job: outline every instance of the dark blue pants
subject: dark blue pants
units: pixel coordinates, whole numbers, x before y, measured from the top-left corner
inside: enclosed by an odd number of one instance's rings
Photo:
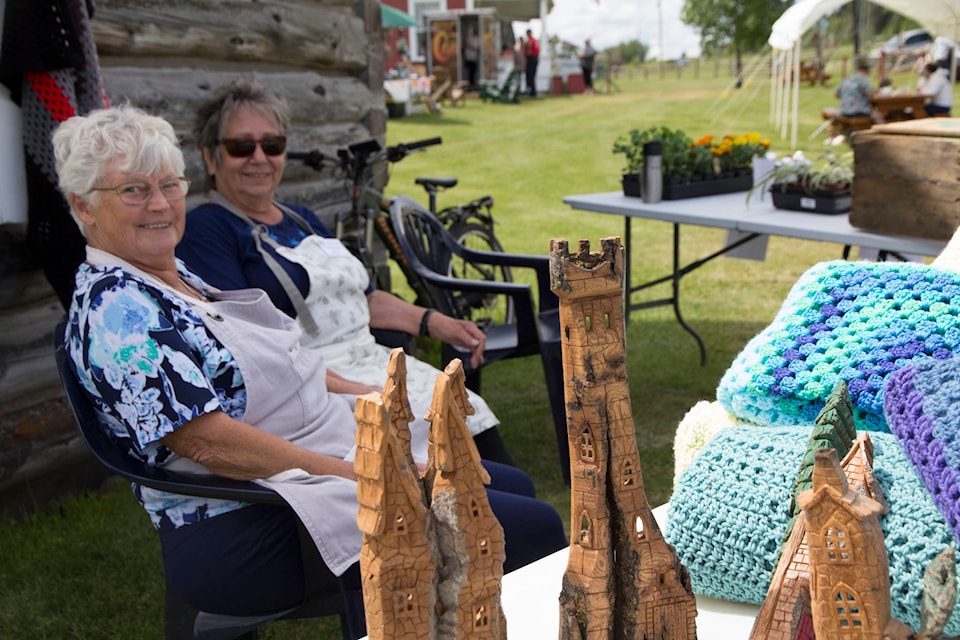
[[[266,613],[283,610],[300,604],[311,590],[338,583],[322,562],[316,562],[318,569],[305,576],[296,516],[289,507],[257,504],[160,534],[164,567],[168,581],[187,603],[200,610],[233,615]],[[488,489],[488,497],[493,511],[504,528],[506,543],[506,573],[567,546],[561,518],[550,505],[535,499],[532,479],[517,468],[484,461],[492,481]],[[360,576],[357,564],[339,581],[345,590],[358,592]]]
[[[536,86],[536,75],[538,64],[539,56],[534,56],[528,55],[526,58],[525,78],[528,92],[531,97],[536,97],[537,93]]]

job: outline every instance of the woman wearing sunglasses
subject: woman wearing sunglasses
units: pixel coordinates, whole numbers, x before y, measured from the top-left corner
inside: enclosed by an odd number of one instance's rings
[[[242,479],[264,479],[296,509],[171,493],[134,485],[133,489],[159,534],[167,581],[189,605],[207,612],[254,616],[297,606],[312,587],[340,583],[356,597],[360,586],[358,563],[362,537],[357,525],[357,484],[351,457],[355,439],[354,397],[370,388],[331,374],[319,350],[301,347],[299,324],[276,308],[263,291],[253,288],[228,292],[211,287],[174,256],[183,231],[189,181],[183,176],[185,164],[173,127],[160,118],[126,106],[74,117],[60,125],[53,138],[59,185],[88,244],[85,263],[79,267],[63,343],[71,365],[107,433],[123,451],[152,467]],[[492,481],[487,491],[491,508],[504,527],[507,572],[565,546],[563,523],[553,507],[528,496],[496,489],[503,478],[528,478],[519,470],[487,462]],[[306,576],[296,517],[303,521],[324,563]]]
[[[279,308],[298,320],[304,331],[303,343],[321,350],[331,370],[350,379],[373,385],[383,384],[390,349],[376,343],[370,328],[402,331],[412,335],[431,336],[472,350],[474,367],[480,363],[486,338],[476,325],[416,306],[386,292],[374,289],[361,262],[352,256],[310,209],[276,201],[276,191],[283,175],[289,114],[284,100],[251,80],[239,79],[217,90],[198,110],[195,134],[208,173],[206,186],[209,202],[188,213],[184,239],[176,253],[209,283],[224,289],[263,288]],[[483,459],[514,464],[499,435],[497,419],[482,398],[471,392],[470,401],[476,411],[467,421]],[[413,430],[429,427],[422,418],[430,405],[437,369],[408,357],[408,394],[417,419]]]

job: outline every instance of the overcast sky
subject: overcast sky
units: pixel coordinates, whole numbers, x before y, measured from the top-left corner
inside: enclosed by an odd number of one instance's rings
[[[659,57],[660,43],[660,22],[662,18],[662,39],[665,59],[676,59],[684,52],[689,57],[699,56],[699,35],[691,28],[683,24],[679,16],[684,0],[553,0],[553,10],[547,15],[546,28],[548,34],[556,34],[562,39],[581,46],[585,38],[590,37],[595,50],[603,50],[624,42],[638,40],[649,47],[648,59]],[[543,27],[538,19],[528,24],[536,37],[542,35]],[[520,36],[527,29],[528,23],[514,23],[515,32]]]

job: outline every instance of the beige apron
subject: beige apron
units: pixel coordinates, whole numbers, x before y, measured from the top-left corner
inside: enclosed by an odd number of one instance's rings
[[[210,331],[234,357],[242,375],[247,395],[246,410],[241,420],[316,452],[347,460],[353,453],[356,424],[353,415],[353,397],[329,393],[325,383],[326,369],[319,350],[300,348],[300,328],[295,321],[277,309],[261,289],[249,289],[215,293],[217,301],[207,302],[186,298],[156,278],[108,254],[88,249],[88,262],[95,264],[116,264],[188,302]],[[357,509],[356,482],[337,476],[314,476],[298,469],[292,469],[257,482],[276,490],[297,513],[331,571],[338,576],[359,559],[361,535],[356,523]],[[198,473],[211,473],[189,458],[174,456],[165,466],[173,470]]]
[[[303,297],[294,285],[292,291],[284,287],[297,309],[303,330],[302,343],[321,350],[328,368],[350,380],[372,385],[384,385],[391,349],[376,342],[369,328],[369,306],[365,292],[369,284],[369,276],[362,263],[347,250],[339,240],[315,235],[297,213],[279,204],[282,211],[300,224],[310,233],[294,248],[282,246],[265,236],[265,229],[237,210],[219,194],[211,191],[210,200],[232,212],[252,226],[256,234],[286,259],[300,265],[307,273],[310,285],[307,297]],[[414,436],[413,454],[416,461],[425,462],[427,458],[426,439],[429,424],[423,419],[430,407],[438,369],[414,358],[407,358],[407,394],[416,419],[410,426]],[[468,398],[476,413],[467,417],[467,425],[473,435],[499,424],[498,420],[483,398],[468,390]],[[262,255],[270,254],[258,243]]]

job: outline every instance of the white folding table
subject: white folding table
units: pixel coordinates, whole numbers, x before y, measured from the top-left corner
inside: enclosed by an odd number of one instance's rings
[[[563,575],[566,568],[569,550],[565,548],[504,576],[502,583],[501,601],[507,624],[507,635],[509,639],[535,640],[551,640],[559,637],[559,599]],[[697,595],[697,636],[699,640],[747,640],[759,609],[757,605],[726,601]],[[654,509],[655,518],[662,527],[666,522],[667,504]]]
[[[880,259],[891,256],[902,260],[909,256],[937,256],[947,242],[906,236],[873,233],[851,226],[848,214],[824,214],[776,209],[769,200],[748,202],[746,191],[705,197],[646,203],[641,198],[624,196],[621,191],[565,196],[562,201],[574,209],[624,216],[625,276],[625,316],[628,321],[631,311],[671,304],[677,322],[698,342],[702,364],[706,363],[706,347],[700,335],[684,320],[680,308],[679,288],[682,277],[710,261],[761,237],[770,235],[840,244],[845,247],[843,256],[847,257],[851,246],[876,251]],[[630,282],[631,252],[631,221],[635,218],[673,223],[673,250],[672,271],[665,276],[632,286]],[[719,250],[684,265],[680,265],[680,226],[684,224],[728,230],[728,242]],[[665,282],[671,282],[672,290],[670,297],[634,303],[631,298],[634,293]]]

